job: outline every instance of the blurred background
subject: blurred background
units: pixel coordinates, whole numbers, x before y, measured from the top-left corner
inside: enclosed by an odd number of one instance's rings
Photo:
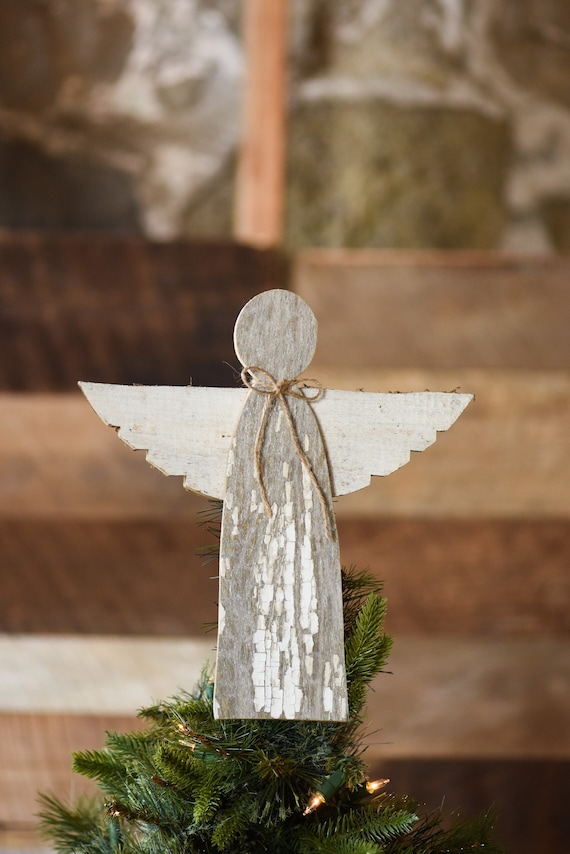
[[[371,568],[385,583],[394,648],[389,670],[374,686],[365,741],[372,770],[429,807],[472,814],[495,802],[500,813],[498,835],[513,854],[569,850],[570,738],[569,572],[570,558],[570,106],[570,7],[562,0],[116,0],[0,0],[0,852],[37,849],[35,792],[48,789],[74,797],[84,784],[70,775],[70,752],[102,744],[105,729],[132,729],[137,708],[191,686],[216,640],[203,626],[216,618],[216,571],[196,551],[212,539],[195,520],[208,503],[153,470],[103,426],[76,389],[77,380],[235,386],[238,363],[232,347],[233,322],[246,299],[271,286],[293,288],[309,302],[319,320],[319,343],[311,372],[330,387],[384,391],[473,391],[477,398],[449,433],[399,472],[336,504],[343,562]]]

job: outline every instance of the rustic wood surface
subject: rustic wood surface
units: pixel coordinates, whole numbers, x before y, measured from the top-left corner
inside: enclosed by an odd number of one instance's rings
[[[389,667],[375,679],[367,704],[367,725],[363,735],[369,757],[443,757],[466,758],[499,757],[570,758],[570,663],[568,639],[550,638],[456,638],[416,636],[400,636],[393,647]],[[1,635],[2,676],[7,688],[0,701],[0,713],[76,713],[134,714],[140,707],[192,687],[212,649],[208,642],[181,638],[125,638],[90,636],[33,636]]]
[[[567,818],[568,814],[567,794],[570,789],[570,762],[518,760],[479,760],[464,761],[442,760],[391,760],[375,763],[377,777],[390,777],[390,791],[408,794],[430,810],[442,810],[446,817],[459,814],[463,819],[485,812],[493,804],[497,812],[496,838],[509,854],[561,854],[567,850],[568,836]]]
[[[400,675],[386,676],[399,706],[385,707],[376,690],[373,728],[395,721],[393,745],[369,756],[378,776],[391,776],[394,790],[407,791],[435,807],[443,801],[469,815],[495,801],[502,809],[501,834],[512,854],[564,851],[569,767],[561,734],[570,715],[561,704],[565,680],[570,544],[568,474],[569,359],[567,258],[509,258],[470,253],[338,253],[302,254],[304,295],[319,317],[319,345],[311,373],[334,388],[389,391],[418,389],[475,391],[476,397],[453,430],[402,470],[380,482],[391,490],[376,497],[373,487],[336,502],[342,561],[371,566],[384,581],[389,601],[388,627],[396,636],[396,652],[389,665],[413,680],[404,687]],[[154,472],[105,430],[76,391],[67,398],[18,396],[0,399],[0,626],[7,632],[90,633],[202,637],[202,621],[216,618],[215,566],[202,567],[193,551],[208,540],[190,521],[207,502],[181,489],[179,481]],[[196,362],[193,354],[178,360],[179,346],[194,346],[188,335],[171,349],[182,316],[176,290],[193,288],[180,264],[187,249],[127,249],[131,242],[83,239],[3,235],[0,250],[5,276],[0,284],[1,388],[16,390],[71,388],[79,378],[132,383],[134,364],[146,366],[137,381],[186,384]],[[89,746],[88,722],[73,745],[54,722],[40,731],[20,714],[5,731],[0,714],[0,745],[14,749],[9,765],[1,761],[0,802],[25,811],[22,825],[7,814],[12,841],[34,819],[36,791],[63,769],[60,792],[69,791],[69,751]],[[227,332],[213,320],[225,284],[215,284],[214,269],[236,282],[247,263],[240,250],[187,267],[210,283],[196,299],[207,301],[206,327],[212,362],[237,364]],[[264,253],[247,269],[266,272],[223,320],[229,331],[241,304],[253,292],[283,284],[282,265]],[[473,744],[498,750],[483,763],[461,753],[474,735]],[[151,278],[170,299],[172,308],[152,299]],[[509,659],[502,642],[520,642],[516,659]],[[122,318],[109,330],[108,306],[115,305]],[[232,385],[235,372],[223,367],[219,385]],[[366,296],[366,316],[356,314],[352,304]],[[91,308],[92,323],[80,314],[85,299]],[[521,749],[513,762],[503,758],[518,743]],[[102,374],[85,373],[85,365],[102,365]],[[116,728],[131,729],[131,719],[121,719]],[[535,754],[547,743],[550,760]],[[94,714],[97,739],[105,727]],[[440,479],[437,493],[425,484]],[[449,469],[450,454],[461,470]],[[402,657],[406,645],[412,664]]]
[[[242,135],[239,149],[235,199],[234,233],[237,239],[258,246],[277,246],[281,241],[285,162],[285,132],[287,65],[288,0],[272,0],[271,4],[263,0],[246,0],[243,4],[243,37],[246,59]]]
[[[319,319],[320,329],[315,364],[352,367],[456,369],[460,367],[533,369],[570,369],[570,337],[568,333],[570,256],[508,256],[493,253],[372,250],[355,251],[307,250],[294,257],[293,288],[308,302]]]
[[[389,478],[373,481],[369,489],[355,493],[339,502],[338,513],[351,517],[443,515],[461,518],[568,518],[570,511],[569,475],[570,445],[570,371],[484,371],[459,369],[445,372],[416,370],[382,371],[368,369],[348,370],[314,363],[315,374],[326,384],[335,378],[339,387],[408,391],[413,388],[470,390],[475,394],[475,399],[452,430],[440,437],[435,446]]]
[[[133,450],[147,450],[146,460],[163,474],[183,476],[186,489],[219,499],[225,496],[227,462],[238,425],[243,425],[243,409],[248,393],[246,389],[219,389],[169,386],[131,386],[80,382],[80,387],[95,411],[107,425],[117,428],[119,437]],[[327,388],[310,406],[314,413],[320,434],[325,442],[333,496],[340,496],[369,486],[372,475],[386,476],[410,461],[411,452],[424,450],[436,441],[437,431],[445,431],[452,425],[472,399],[470,394],[429,393],[387,394],[343,391]],[[262,406],[258,406],[250,432],[252,448],[262,415]]]
[[[234,321],[243,303],[259,291],[282,284],[287,267],[282,255],[275,251],[260,251],[228,242],[202,242],[154,243],[130,237],[94,237],[90,235],[17,234],[2,232],[0,242],[0,390],[73,390],[80,379],[111,382],[189,384],[232,385],[235,373],[224,362],[235,363],[231,342]]]
[[[132,715],[68,715],[32,713],[5,713],[0,713],[0,765],[2,772],[0,779],[0,829],[33,828],[37,822],[35,816],[38,810],[38,791],[50,792],[64,799],[77,796],[82,792],[94,793],[93,783],[71,773],[71,754],[75,751],[103,747],[106,730],[127,731],[142,727],[141,723]]]
[[[0,631],[8,633],[44,633],[206,637],[214,645],[218,595],[217,563],[205,563],[199,549],[216,541],[192,521],[154,520],[99,521],[0,519]],[[342,563],[369,568],[382,581],[389,601],[387,627],[394,635],[417,634],[455,636],[566,636],[570,631],[569,587],[570,523],[558,520],[453,520],[445,519],[342,519],[338,524]]]
[[[1,676],[4,692],[0,702],[0,712],[21,713],[33,712],[67,714],[134,714],[141,708],[196,685],[206,661],[213,665],[215,653],[213,642],[201,639],[158,637],[134,637],[87,635],[0,635]]]

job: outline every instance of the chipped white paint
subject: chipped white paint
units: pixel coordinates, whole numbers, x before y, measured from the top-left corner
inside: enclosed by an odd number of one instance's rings
[[[345,720],[348,713],[346,687],[339,552],[331,498],[367,486],[372,474],[386,475],[408,462],[411,450],[423,450],[436,440],[436,431],[449,428],[473,396],[448,393],[375,394],[326,390],[316,402],[286,396],[294,427],[324,496],[324,507],[294,446],[288,421],[278,400],[271,402],[261,446],[263,481],[272,515],[267,516],[257,480],[254,449],[267,397],[255,390],[117,386],[83,383],[82,388],[98,414],[109,424],[120,428],[119,435],[130,447],[146,449],[148,462],[167,474],[183,474],[185,487],[224,500],[220,550],[220,582],[217,666],[215,684],[215,715],[220,718],[266,718]],[[310,362],[316,342],[316,322],[309,308],[297,295],[284,291],[269,291],[251,300],[239,315],[235,332],[236,353],[244,366],[260,366],[277,380],[298,376]],[[329,515],[332,537],[326,535],[325,515]]]

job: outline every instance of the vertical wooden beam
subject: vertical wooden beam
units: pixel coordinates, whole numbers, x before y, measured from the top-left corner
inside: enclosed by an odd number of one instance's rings
[[[246,60],[242,140],[238,162],[234,224],[234,233],[237,240],[261,247],[278,246],[282,236],[282,217],[284,182],[287,20],[287,0],[244,0],[243,28]]]

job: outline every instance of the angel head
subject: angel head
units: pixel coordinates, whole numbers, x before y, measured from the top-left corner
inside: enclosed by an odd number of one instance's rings
[[[277,381],[296,378],[310,363],[315,351],[317,336],[317,321],[312,311],[302,298],[291,292],[277,289],[259,294],[249,301],[244,307],[237,318],[234,330],[234,344],[236,353],[243,367],[257,366],[267,372]]]

